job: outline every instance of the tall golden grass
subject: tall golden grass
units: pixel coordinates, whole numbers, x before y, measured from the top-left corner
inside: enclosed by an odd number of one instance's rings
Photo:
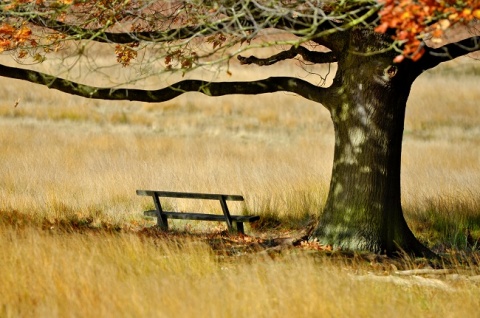
[[[477,283],[463,275],[451,274],[435,278],[421,277],[403,278],[399,276],[384,276],[393,270],[375,270],[373,266],[361,261],[347,262],[316,258],[294,251],[274,259],[264,255],[219,261],[207,245],[193,241],[183,241],[180,245],[163,241],[141,240],[137,235],[88,235],[82,234],[56,235],[32,229],[20,230],[2,228],[0,256],[2,263],[0,295],[0,316],[5,317],[133,317],[305,317],[386,317],[423,317],[472,317],[477,312],[480,293]]]
[[[233,213],[249,212],[279,220],[283,227],[267,233],[247,227],[247,233],[255,236],[278,235],[300,230],[320,214],[326,198],[333,155],[333,133],[329,115],[321,106],[291,95],[281,93],[258,97],[238,96],[210,99],[193,94],[162,104],[91,101],[53,92],[43,87],[2,79],[0,109],[0,261],[0,317],[35,316],[100,316],[221,317],[252,316],[256,317],[349,316],[361,317],[408,316],[475,316],[479,302],[478,269],[473,262],[458,265],[451,274],[404,278],[393,275],[396,267],[362,259],[338,261],[295,249],[272,257],[267,254],[221,258],[205,242],[193,239],[171,240],[137,236],[135,230],[155,224],[142,216],[142,211],[152,205],[147,198],[137,197],[134,190],[143,189],[244,194],[245,204],[232,204]],[[403,202],[407,219],[417,236],[431,246],[465,247],[464,229],[468,227],[477,238],[480,233],[480,140],[479,77],[473,72],[451,75],[448,65],[442,72],[423,75],[414,85],[407,112],[402,171]],[[219,207],[208,201],[169,200],[167,204],[178,210],[219,211]],[[101,231],[71,232],[60,229],[62,222],[87,222],[93,228],[124,228],[130,231]],[[178,221],[173,227],[181,231],[217,231],[217,224]],[[413,261],[407,267],[418,267]]]

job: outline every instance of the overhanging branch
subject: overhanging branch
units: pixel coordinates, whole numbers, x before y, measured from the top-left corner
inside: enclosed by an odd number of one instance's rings
[[[200,80],[186,80],[178,82],[170,86],[156,90],[150,90],[123,88],[118,89],[97,87],[82,84],[50,75],[41,72],[0,65],[0,76],[23,80],[42,85],[70,94],[87,98],[107,100],[127,100],[153,103],[167,101],[179,96],[187,92],[199,92],[208,96],[219,96],[235,94],[253,95],[277,92],[283,91],[295,93],[307,99],[321,103],[328,104],[330,97],[330,90],[327,88],[322,88],[300,79],[287,77],[272,77],[265,79],[255,81],[243,82],[211,82]]]
[[[480,50],[480,36],[475,36],[461,41],[448,44],[439,48],[427,48],[426,52],[419,62],[424,71],[425,70],[432,68],[440,64],[440,63],[448,61]]]
[[[299,55],[306,61],[318,64],[337,62],[336,56],[331,52],[321,52],[311,51],[302,46],[296,47],[292,46],[289,50],[281,52],[277,54],[270,57],[264,59],[253,56],[248,57],[238,56],[237,57],[241,64],[255,64],[261,66],[265,66],[274,64],[280,61],[288,59],[292,59]]]

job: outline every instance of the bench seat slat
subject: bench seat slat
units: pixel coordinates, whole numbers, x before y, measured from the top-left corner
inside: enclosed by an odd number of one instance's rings
[[[172,212],[165,211],[161,212],[168,218],[173,219],[184,219],[193,220],[214,221],[225,221],[225,216],[218,214],[197,213],[183,212]],[[240,215],[231,215],[232,221],[239,222],[251,222],[259,220],[260,216]],[[157,210],[149,210],[144,212],[144,215],[148,216],[157,217]]]
[[[243,196],[239,195],[214,194],[200,193],[195,193],[173,192],[165,191],[143,190],[136,190],[137,195],[150,196],[156,195],[160,197],[182,198],[191,199],[200,199],[215,200],[219,200],[222,196],[225,200],[234,201],[244,201]]]

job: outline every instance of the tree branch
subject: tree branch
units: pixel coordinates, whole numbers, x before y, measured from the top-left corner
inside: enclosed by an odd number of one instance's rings
[[[302,58],[306,61],[318,64],[337,62],[336,56],[331,52],[321,52],[311,51],[302,46],[296,47],[292,46],[289,50],[281,52],[268,58],[262,59],[254,56],[246,57],[239,55],[237,57],[241,64],[255,64],[261,66],[265,66],[274,64],[280,61],[288,59],[292,59],[298,55],[302,56]]]
[[[307,99],[321,103],[327,104],[332,97],[329,89],[319,87],[298,78],[282,77],[272,77],[265,79],[255,81],[241,82],[211,82],[200,80],[186,80],[178,82],[170,86],[156,90],[148,90],[124,88],[105,88],[86,85],[78,83],[36,71],[16,68],[3,65],[0,64],[0,76],[23,80],[42,85],[70,94],[87,98],[109,100],[127,100],[153,103],[167,101],[179,96],[187,92],[199,92],[208,96],[219,96],[235,94],[253,95],[277,92],[283,91],[295,93]]]
[[[480,51],[480,36],[475,36],[461,41],[448,44],[439,48],[426,48],[426,52],[422,58],[419,62],[423,70],[431,69],[439,64],[476,51]]]
[[[105,31],[105,28],[93,29],[88,29],[54,20],[43,19],[38,16],[29,20],[32,23],[37,26],[44,27],[62,34],[71,36],[75,38],[75,40],[91,40],[102,43],[128,44],[129,43],[142,41],[157,42],[155,41],[163,42],[187,39],[195,35],[201,34],[205,36],[213,34],[219,31],[222,27],[220,23],[214,29],[214,25],[209,27],[201,26],[192,26],[179,28],[175,28],[161,31],[144,31],[140,32],[136,31],[122,33],[118,32],[111,32]]]

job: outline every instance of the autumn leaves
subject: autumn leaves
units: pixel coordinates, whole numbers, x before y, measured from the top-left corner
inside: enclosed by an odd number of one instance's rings
[[[379,13],[380,19],[380,25],[375,28],[376,32],[385,33],[389,29],[395,29],[394,40],[398,41],[400,54],[395,58],[395,62],[400,62],[405,58],[409,58],[415,61],[421,58],[425,51],[424,46],[424,40],[431,40],[440,44],[445,30],[456,24],[469,24],[475,19],[480,19],[480,0],[457,1],[447,0],[446,1],[428,0],[378,0],[384,6]]]

